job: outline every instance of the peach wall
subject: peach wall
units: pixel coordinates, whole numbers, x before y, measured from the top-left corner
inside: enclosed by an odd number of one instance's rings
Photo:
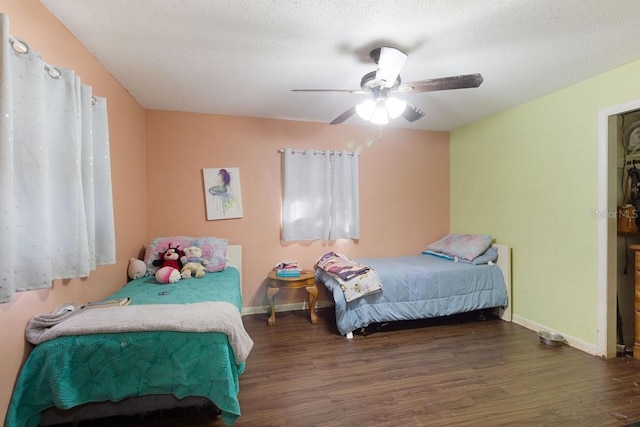
[[[8,0],[0,3],[0,12],[9,15],[11,34],[25,41],[51,64],[75,69],[85,83],[92,85],[96,95],[107,98],[110,129],[117,254],[117,265],[99,267],[89,278],[55,281],[51,289],[17,293],[11,303],[0,305],[0,357],[3,362],[0,371],[0,410],[4,417],[19,369],[31,347],[24,339],[24,328],[33,314],[46,313],[65,300],[82,302],[105,297],[125,282],[128,258],[141,255],[145,244],[153,236],[176,234],[227,236],[231,242],[244,246],[244,305],[252,308],[266,305],[263,279],[277,261],[295,259],[308,267],[327,250],[341,251],[353,256],[401,255],[414,253],[449,229],[449,135],[445,133],[383,129],[383,141],[378,141],[378,128],[343,125],[334,127],[323,124],[144,110],[135,101],[59,21],[38,0]],[[277,150],[284,147],[300,148],[361,150],[361,238],[359,242],[307,243],[280,243],[280,155]],[[240,167],[244,214],[243,219],[206,221],[201,169],[209,167]],[[299,301],[301,296],[290,295],[291,300]]]
[[[117,261],[115,265],[99,267],[89,278],[60,281],[55,281],[51,289],[37,291],[16,293],[11,303],[0,304],[0,358],[2,365],[0,372],[0,413],[4,421],[11,393],[21,365],[31,347],[24,339],[24,330],[28,321],[34,314],[50,312],[54,307],[66,300],[81,302],[102,298],[111,293],[126,280],[126,271],[129,257],[138,255],[146,238],[145,126],[144,111],[118,83],[56,18],[37,0],[3,0],[0,4],[0,12],[9,15],[10,34],[23,40],[40,53],[48,63],[75,70],[84,82],[92,86],[94,94],[107,98],[109,122],[115,221],[116,225]]]
[[[296,260],[305,267],[311,268],[318,257],[330,250],[343,252],[353,257],[406,255],[419,253],[425,245],[449,231],[449,133],[385,128],[379,141],[379,128],[372,126],[331,126],[327,124],[147,110],[147,212],[148,216],[147,239],[158,236],[183,235],[227,237],[232,244],[243,244],[243,296],[245,307],[267,306],[264,277],[276,263],[285,260]],[[361,238],[357,241],[284,243],[280,239],[281,173],[281,155],[278,150],[285,147],[308,149],[360,150],[360,186]],[[244,218],[206,221],[202,168],[235,167],[239,167]],[[303,301],[304,293],[302,289],[300,294],[279,292],[278,302]]]

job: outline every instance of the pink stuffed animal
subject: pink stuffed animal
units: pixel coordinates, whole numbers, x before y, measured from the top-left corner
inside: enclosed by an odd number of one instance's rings
[[[180,271],[172,267],[167,266],[159,268],[155,275],[156,281],[161,284],[175,283],[181,279]]]

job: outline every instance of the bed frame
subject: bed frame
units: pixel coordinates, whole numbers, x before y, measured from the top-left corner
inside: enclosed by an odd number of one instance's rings
[[[502,244],[493,244],[492,246],[498,250],[498,255],[497,264],[501,269],[507,290],[508,300],[508,304],[506,307],[496,308],[494,311],[501,319],[508,322],[512,322],[512,295],[511,272],[511,249],[509,246]]]
[[[42,426],[66,423],[75,423],[85,420],[124,415],[128,416],[149,413],[153,411],[187,407],[213,407],[219,412],[213,403],[209,399],[198,396],[188,396],[180,400],[171,394],[160,394],[131,397],[117,402],[110,401],[89,403],[65,410],[50,408],[43,412],[40,424]],[[228,264],[238,269],[240,276],[240,286],[242,291],[242,245],[228,245]]]
[[[511,249],[509,246],[502,244],[492,244],[492,246],[496,248],[498,252],[498,259],[496,263],[500,268],[504,279],[507,290],[508,302],[507,307],[499,307],[494,309],[494,313],[503,320],[508,322],[512,322],[512,298],[511,291],[512,293],[511,282]],[[353,332],[349,332],[345,335],[347,339],[353,339]]]

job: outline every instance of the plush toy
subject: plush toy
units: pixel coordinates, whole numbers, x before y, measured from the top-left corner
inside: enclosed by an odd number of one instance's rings
[[[172,267],[166,266],[160,268],[155,275],[156,281],[161,284],[177,283],[181,278],[180,270],[174,268]]]
[[[181,257],[182,266],[181,273],[182,278],[190,278],[194,274],[196,278],[200,278],[205,275],[206,271],[205,267],[208,265],[208,261],[202,258],[202,252],[200,248],[196,246],[191,246],[184,249],[184,256]]]
[[[131,258],[129,262],[128,271],[128,277],[132,280],[142,277],[146,275],[146,264],[141,260],[135,258]]]
[[[179,249],[179,245],[173,247],[170,243],[168,247],[164,252],[159,252],[159,258],[161,259],[154,260],[152,264],[157,267],[171,267],[180,271],[183,267],[183,263],[181,261],[181,257],[185,254]]]

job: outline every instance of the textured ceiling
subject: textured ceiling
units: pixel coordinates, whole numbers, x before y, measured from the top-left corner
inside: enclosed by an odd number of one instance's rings
[[[40,0],[58,18],[145,108],[231,115],[328,122],[368,96],[359,94],[290,92],[297,88],[359,89],[361,76],[377,68],[368,56],[371,49],[385,45],[397,47],[409,55],[400,75],[404,82],[480,72],[485,80],[480,88],[400,95],[427,113],[425,117],[411,124],[399,117],[388,126],[448,131],[607,71],[640,58],[640,0],[250,0]],[[355,115],[344,124],[367,124]]]

